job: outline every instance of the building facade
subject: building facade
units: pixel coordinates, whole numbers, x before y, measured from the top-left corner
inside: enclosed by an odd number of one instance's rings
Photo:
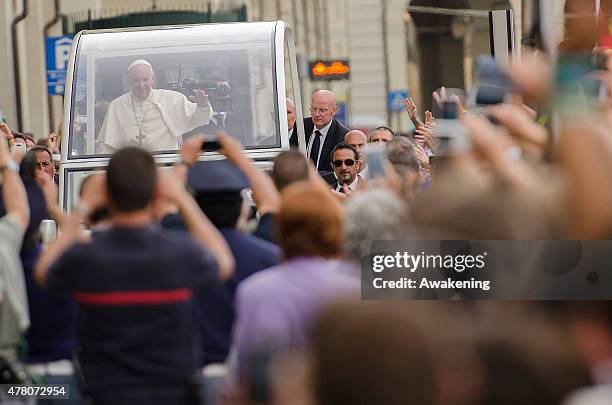
[[[473,56],[488,50],[488,22],[474,13],[497,8],[513,8],[515,15],[516,47],[521,43],[523,14],[529,11],[531,0],[333,0],[214,0],[186,5],[184,1],[162,0],[43,0],[8,0],[0,2],[0,53],[6,57],[0,67],[0,81],[5,84],[5,91],[0,92],[0,108],[12,128],[18,128],[17,108],[11,27],[15,17],[23,13],[23,5],[27,4],[25,18],[16,25],[18,65],[20,81],[21,129],[42,137],[56,129],[61,117],[62,96],[47,96],[44,35],[61,35],[68,24],[56,23],[51,25],[55,12],[55,3],[59,4],[59,11],[71,21],[93,18],[110,18],[136,11],[155,10],[194,10],[214,12],[244,6],[247,21],[269,21],[282,19],[294,28],[304,110],[307,116],[311,93],[319,89],[328,88],[336,94],[348,124],[354,128],[369,128],[385,125],[404,132],[409,126],[407,115],[401,111],[391,111],[388,107],[388,96],[406,91],[425,107],[431,105],[429,93],[440,84],[461,87],[470,87]],[[334,81],[311,81],[309,77],[309,61],[347,59],[350,66],[350,79]],[[561,14],[557,18],[562,22],[563,0],[556,0]],[[456,14],[457,9],[466,11],[466,15]]]

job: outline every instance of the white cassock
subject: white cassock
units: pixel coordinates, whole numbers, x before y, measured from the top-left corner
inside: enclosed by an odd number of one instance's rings
[[[126,146],[141,146],[151,151],[170,150],[176,150],[182,146],[182,134],[202,125],[208,124],[212,115],[212,109],[209,102],[206,108],[199,107],[196,103],[191,102],[182,94],[176,91],[161,89],[151,89],[149,96],[144,100],[140,100],[129,92],[117,98],[110,103],[103,123],[97,138],[97,153],[109,153]]]

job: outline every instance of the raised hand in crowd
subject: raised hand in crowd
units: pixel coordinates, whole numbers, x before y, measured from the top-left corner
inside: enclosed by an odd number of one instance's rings
[[[408,114],[410,119],[415,125],[416,126],[418,122],[419,123],[420,123],[418,115],[418,109],[413,99],[411,98],[406,98],[404,101],[406,110]]]
[[[9,148],[13,149],[12,148],[15,142],[14,137],[7,124],[3,122],[0,122],[0,133],[3,138],[5,138],[8,144]]]
[[[430,127],[434,124],[434,120],[433,113],[430,111],[426,111],[425,114],[424,121],[424,125],[428,127]]]
[[[509,104],[501,104],[490,108],[489,111],[492,116],[509,131],[510,134],[517,140],[523,151],[528,153],[537,158],[541,158],[544,154],[547,143],[548,135],[547,130],[542,126],[535,122],[526,110],[521,106]]]
[[[43,171],[39,170],[35,172],[35,180],[42,191],[44,196],[47,210],[52,219],[56,221],[57,225],[61,228],[63,228],[65,223],[68,219],[68,216],[60,209],[58,201],[58,188],[54,181]]]
[[[563,129],[560,133],[557,157],[567,180],[567,195],[568,239],[581,239],[588,240],[609,238],[612,225],[612,189],[609,185],[609,174],[612,167],[612,134],[609,129],[609,121],[594,118],[579,128],[571,128]]]
[[[225,156],[239,168],[247,177],[250,183],[254,201],[260,214],[271,213],[277,213],[280,207],[280,196],[276,188],[272,179],[258,168],[253,162],[244,155],[242,145],[233,137],[223,132],[217,132],[217,138],[222,148],[218,151]]]
[[[527,51],[522,53],[521,63],[514,64],[507,69],[509,75],[513,83],[518,89],[526,102],[543,99],[547,97],[552,93],[553,77],[554,75],[552,66],[542,53]]]
[[[47,138],[46,141],[47,148],[53,153],[56,151],[58,137],[56,133],[50,133]]]
[[[201,153],[202,144],[204,140],[204,135],[196,135],[185,141],[179,152],[180,157],[179,164],[175,164],[173,171],[179,179],[185,184],[187,179],[187,175],[190,167],[194,165]]]
[[[432,97],[434,102],[440,107],[441,107],[442,103],[448,99],[448,98],[445,86],[440,88],[432,92]]]
[[[25,149],[18,148],[14,148],[15,142],[14,136],[7,124],[3,122],[0,122],[0,137],[5,138],[8,144],[9,151],[17,164],[20,164],[25,156],[26,152]]]
[[[433,100],[440,109],[444,101],[453,101],[459,104],[459,115],[461,115],[467,111],[461,99],[458,95],[454,94],[455,95],[449,95],[446,87],[442,87],[434,91],[432,95]]]
[[[534,187],[534,180],[532,171],[525,162],[514,158],[508,155],[507,150],[514,144],[510,136],[503,130],[495,127],[485,119],[465,114],[462,119],[464,124],[468,130],[474,153],[482,162],[486,163],[493,173],[513,187],[518,189],[522,189]]]
[[[47,280],[46,278],[48,270],[53,262],[64,252],[74,244],[81,241],[83,242],[87,241],[88,237],[83,231],[81,224],[81,220],[80,216],[76,214],[72,214],[65,217],[62,223],[61,232],[58,238],[50,244],[48,246],[39,257],[35,265],[34,276],[35,281],[41,286],[47,287]]]
[[[11,132],[3,122],[0,128],[5,138],[0,139],[0,169],[2,189],[2,197],[7,215],[12,215],[19,223],[20,227],[24,230],[27,228],[29,221],[29,206],[25,189],[18,172],[18,166],[11,155],[9,149],[8,142],[6,139],[7,133]]]
[[[430,127],[424,125],[415,131],[415,141],[416,145],[423,147],[427,146],[431,151],[435,151],[434,132]]]
[[[421,182],[424,182],[427,178],[431,177],[431,168],[429,160],[429,157],[425,151],[422,145],[415,144],[415,150],[417,158],[419,162],[419,170],[421,177]]]

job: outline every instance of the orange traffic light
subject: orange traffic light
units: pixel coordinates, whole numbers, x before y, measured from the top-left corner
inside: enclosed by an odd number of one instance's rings
[[[327,66],[323,63],[319,62],[320,63],[316,63],[312,69],[313,74],[318,76],[325,75],[327,70]]]
[[[311,69],[311,80],[332,80],[347,79],[349,78],[350,68],[347,60],[334,60],[330,61],[315,61],[310,63]]]

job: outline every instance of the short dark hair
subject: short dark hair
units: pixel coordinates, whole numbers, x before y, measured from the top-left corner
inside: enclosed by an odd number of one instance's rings
[[[48,154],[51,159],[52,160],[53,160],[53,156],[50,150],[45,146],[40,145],[36,145],[32,147],[28,152],[29,154],[30,152],[33,154],[39,152],[43,152]]]
[[[114,209],[120,212],[130,212],[146,208],[153,196],[157,181],[157,175],[155,163],[153,157],[149,152],[137,147],[126,147],[114,153],[109,163],[107,171],[107,186],[112,205]]]
[[[195,198],[199,206],[213,224],[218,228],[234,228],[236,225],[241,213],[243,201],[241,192],[233,192],[203,193],[196,193]]]
[[[35,178],[36,166],[37,168],[36,159],[36,153],[47,153],[49,156],[52,163],[53,159],[51,152],[45,147],[41,146],[33,146],[26,154],[21,164],[21,171],[27,176],[31,178]]]
[[[333,157],[336,152],[336,151],[344,149],[350,150],[352,151],[354,155],[355,161],[359,161],[359,153],[356,148],[352,145],[343,142],[338,144],[333,148],[333,149],[330,156],[332,156],[331,157],[333,161]]]
[[[389,305],[368,305],[362,302],[340,301],[327,306],[320,315],[311,332],[312,352],[311,381],[315,403],[323,405],[352,405],[357,403],[399,405],[410,404],[430,405],[444,401],[437,401],[436,360],[441,355],[434,353],[430,339],[417,320],[405,311],[399,311]],[[371,347],[376,347],[378,352],[372,351]]]
[[[275,160],[272,172],[272,178],[277,189],[280,192],[291,183],[302,180],[307,180],[309,175],[308,162],[303,154],[296,150],[288,150],[280,153]]]

